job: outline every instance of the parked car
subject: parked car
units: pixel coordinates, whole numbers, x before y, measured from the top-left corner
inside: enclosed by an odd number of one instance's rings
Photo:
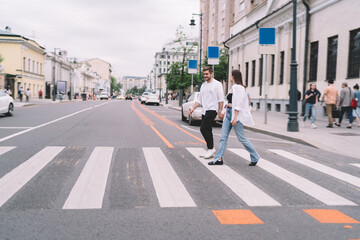
[[[107,100],[109,99],[109,96],[107,92],[101,92],[99,96],[99,99],[102,100],[104,99]]]
[[[160,102],[158,94],[152,93],[151,93],[147,95],[145,102],[146,105],[151,104],[160,105]]]
[[[14,99],[3,90],[0,90],[0,113],[9,116],[13,116],[14,108]]]
[[[125,100],[125,97],[121,95],[119,95],[115,98],[118,100]]]
[[[144,92],[141,96],[140,98],[141,104],[144,104],[146,100],[146,98],[149,93],[150,92]]]
[[[198,97],[199,93],[200,92],[194,92],[189,98],[187,102],[183,103],[183,104],[181,108],[181,117],[182,121],[188,121],[189,123],[189,125],[195,125],[199,123],[202,119],[202,111],[203,109],[201,105],[197,107],[194,111],[190,117],[189,113],[189,109],[191,109]],[[223,121],[219,118],[218,114],[215,119],[215,121],[219,121],[219,122]],[[224,101],[223,109],[225,107],[226,103],[226,101]]]
[[[132,100],[133,99],[131,95],[129,94],[125,96],[125,100]]]

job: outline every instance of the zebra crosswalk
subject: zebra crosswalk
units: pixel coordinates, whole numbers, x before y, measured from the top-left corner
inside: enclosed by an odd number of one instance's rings
[[[198,155],[204,150],[197,148],[163,149],[156,147],[137,148],[140,158],[136,161],[143,161],[145,167],[141,174],[145,174],[152,184],[146,184],[140,189],[148,194],[153,194],[159,208],[176,208],[203,207],[201,200],[204,196],[199,197],[191,184],[204,184],[200,181],[196,181],[196,177],[204,179],[212,177],[222,186],[226,189],[226,193],[238,199],[239,205],[251,207],[278,207],[292,205],[266,185],[262,185],[255,181],[256,176],[251,176],[233,166],[231,162],[221,166],[209,166],[205,160]],[[302,176],[301,171],[289,170],[284,167],[274,163],[274,158],[283,158],[289,160],[299,168],[315,170],[322,173],[341,186],[345,184],[356,188],[360,187],[360,178],[346,172],[319,163],[314,159],[308,159],[290,152],[278,149],[268,149],[269,154],[260,159],[259,164],[254,168],[245,167],[246,171],[266,172],[270,177],[271,184],[275,185],[281,182],[286,182],[286,189],[289,193],[300,192],[308,197],[326,206],[356,206],[360,204],[358,191],[353,191],[349,188],[340,192],[328,186],[323,186],[308,176]],[[88,148],[89,155],[84,155],[82,164],[74,164],[74,168],[67,168],[67,171],[75,171],[58,180],[65,182],[60,186],[64,189],[53,193],[60,195],[55,197],[60,203],[62,209],[103,209],[105,200],[110,198],[109,194],[130,194],[119,189],[106,190],[112,187],[111,180],[115,177],[111,174],[112,163],[118,160],[122,150],[116,151],[116,147],[101,147]],[[28,159],[24,159],[22,163],[10,170],[0,178],[0,210],[5,207],[6,203],[10,202],[26,189],[28,184],[36,184],[33,179],[40,178],[49,171],[48,165],[61,161],[64,153],[65,146],[47,146]],[[176,154],[172,154],[172,151],[180,151],[184,156],[192,158],[182,164],[191,164],[198,174],[192,182],[184,178],[187,174],[181,174],[182,169]],[[250,161],[250,156],[245,150],[230,148],[225,152],[242,162]],[[7,157],[17,147],[11,146],[1,146],[0,151],[0,167],[6,161]],[[356,169],[359,163],[348,164]],[[134,165],[128,164],[125,168],[130,168]],[[130,173],[139,173],[126,169]],[[227,196],[219,196],[219,198],[227,198]],[[146,187],[153,187],[147,191]],[[345,196],[340,195],[346,192]],[[17,205],[20,201],[15,201]],[[27,194],[26,190],[23,194]]]

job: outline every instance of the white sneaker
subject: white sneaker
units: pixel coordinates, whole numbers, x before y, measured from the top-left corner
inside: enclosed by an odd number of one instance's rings
[[[312,123],[311,128],[316,129],[317,127],[314,123],[313,125]]]
[[[305,121],[303,121],[302,126],[303,127],[307,126],[305,125]]]
[[[205,152],[201,154],[199,154],[199,157],[204,158],[205,158],[205,157],[208,153],[209,150],[205,150]]]
[[[207,152],[207,154],[203,157],[206,159],[208,159],[214,157],[216,151],[214,147],[213,149],[209,149]]]

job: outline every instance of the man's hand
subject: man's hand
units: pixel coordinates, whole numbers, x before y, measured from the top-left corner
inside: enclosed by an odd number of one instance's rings
[[[219,112],[218,115],[221,120],[223,120],[225,114],[224,114],[221,112]]]

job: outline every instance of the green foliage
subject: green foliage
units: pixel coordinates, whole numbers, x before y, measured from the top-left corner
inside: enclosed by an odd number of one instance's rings
[[[181,75],[182,63],[180,62],[175,62],[170,66],[168,76],[167,85],[169,90],[185,89],[186,88],[191,85],[191,74],[186,73],[188,72],[187,66],[184,70],[184,75],[183,82],[181,82]],[[194,74],[193,80],[193,85],[196,86],[199,78],[198,74]]]
[[[219,61],[219,65],[215,65],[214,68],[214,78],[219,81],[227,81],[228,77],[229,66],[228,59],[228,53],[226,49],[223,49],[223,50],[220,55]],[[206,54],[203,62],[204,66],[208,65],[208,58],[207,54]]]
[[[4,59],[0,53],[0,64]]]
[[[119,92],[122,87],[122,84],[116,81],[116,78],[113,76],[111,76],[111,86],[112,92]]]
[[[146,86],[145,85],[141,88],[137,88],[139,87],[135,86],[131,89],[127,90],[126,94],[139,95],[140,95],[146,90]]]

